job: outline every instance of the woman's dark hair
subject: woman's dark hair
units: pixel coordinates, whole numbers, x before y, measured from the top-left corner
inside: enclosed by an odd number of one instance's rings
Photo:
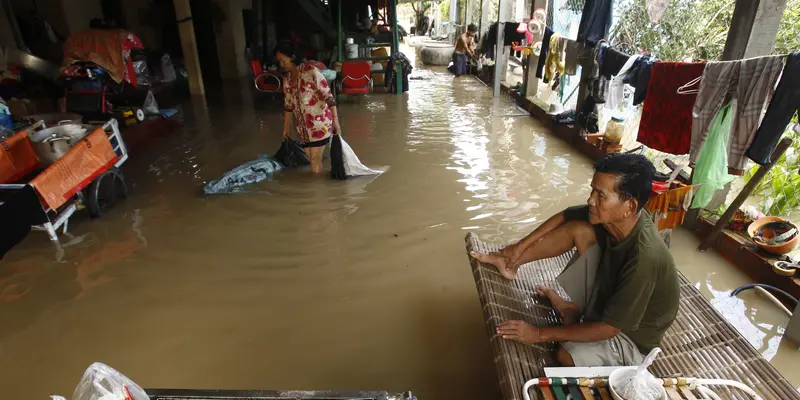
[[[298,52],[296,46],[290,41],[281,41],[276,47],[274,53],[275,57],[279,53],[280,53],[290,58],[296,58]]]
[[[606,173],[618,176],[616,191],[621,200],[636,199],[638,203],[638,209],[641,210],[649,199],[652,188],[652,183],[656,170],[652,163],[643,155],[635,154],[615,153],[607,156],[597,161],[594,166],[594,170],[599,173]]]

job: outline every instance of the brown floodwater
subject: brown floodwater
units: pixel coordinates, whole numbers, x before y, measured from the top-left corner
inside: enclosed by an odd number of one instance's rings
[[[7,399],[42,399],[51,394],[70,395],[86,367],[96,361],[107,363],[145,387],[243,389],[331,389],[412,391],[422,399],[499,398],[499,390],[478,298],[464,249],[464,237],[469,230],[496,242],[508,242],[527,233],[551,214],[586,200],[592,165],[506,99],[492,101],[491,90],[473,78],[454,79],[442,70],[415,70],[409,94],[350,98],[339,106],[345,138],[368,167],[391,167],[382,176],[338,182],[302,170],[277,173],[272,180],[254,185],[247,194],[208,197],[201,194],[203,184],[260,153],[273,153],[279,145],[281,105],[265,96],[255,95],[247,83],[182,107],[183,130],[154,144],[150,150],[134,155],[124,168],[132,196],[99,220],[75,218],[60,250],[51,245],[44,233],[34,232],[0,263],[0,389]],[[735,299],[728,292],[748,280],[714,253],[697,254],[695,237],[679,231],[672,243],[680,267],[736,326],[797,385],[800,372],[787,368],[798,359],[790,345],[780,340],[787,318],[769,303],[748,292]]]

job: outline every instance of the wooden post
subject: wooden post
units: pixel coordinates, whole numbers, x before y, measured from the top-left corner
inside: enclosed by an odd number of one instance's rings
[[[731,219],[733,215],[745,201],[755,188],[765,177],[775,164],[786,151],[793,141],[788,138],[783,138],[772,155],[771,161],[769,164],[761,166],[747,183],[724,213],[716,223],[709,234],[703,241],[697,249],[703,251],[707,250],[714,242],[726,225]]]
[[[740,59],[744,57],[754,24],[761,0],[736,0],[736,2],[722,57],[723,61]]]
[[[196,95],[200,96],[204,95],[204,87],[198,53],[196,40],[191,13],[191,8],[189,0],[173,0],[178,25],[181,44],[184,58],[184,63],[187,70],[190,90],[191,95]]]

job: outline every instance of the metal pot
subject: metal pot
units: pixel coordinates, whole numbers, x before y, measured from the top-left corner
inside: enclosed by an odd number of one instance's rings
[[[32,142],[33,148],[43,165],[51,165],[66,154],[70,149],[70,137],[53,135],[39,142]]]

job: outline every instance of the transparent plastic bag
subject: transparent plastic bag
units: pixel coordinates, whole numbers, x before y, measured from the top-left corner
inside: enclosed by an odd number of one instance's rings
[[[627,373],[621,377],[616,385],[616,391],[623,399],[652,400],[663,399],[663,385],[661,381],[653,376],[647,369],[652,363],[661,349],[655,347],[648,355],[640,366],[634,370],[624,371]]]
[[[159,109],[158,104],[152,91],[148,89],[148,93],[143,104],[142,108],[146,115],[159,115]]]
[[[149,400],[149,397],[143,389],[131,380],[114,369],[102,363],[96,362],[88,367],[74,392],[71,400]],[[60,396],[50,396],[54,400],[67,400]]]

